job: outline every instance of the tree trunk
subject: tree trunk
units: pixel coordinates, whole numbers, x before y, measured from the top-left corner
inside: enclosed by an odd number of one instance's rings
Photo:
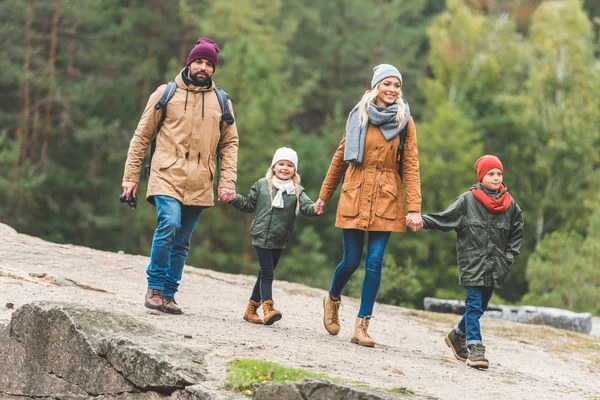
[[[140,94],[140,112],[143,111],[147,103],[150,90],[151,76],[150,74],[144,74],[142,85],[142,90]],[[151,25],[150,37],[148,41],[148,45],[145,60],[150,61],[152,57],[152,44],[156,43],[158,34],[157,33],[157,24],[155,23]],[[154,5],[154,9],[155,15],[161,15],[162,4],[162,0],[155,0]]]
[[[184,21],[184,24],[181,30],[180,35],[179,56],[179,60],[180,60],[182,65],[186,63],[188,52],[191,48],[191,43],[188,43],[188,30],[189,30],[187,26]]]
[[[49,85],[45,108],[45,119],[41,152],[40,157],[40,162],[42,169],[45,169],[47,164],[47,156],[51,124],[52,116],[51,114],[53,101],[55,81],[55,74],[56,54],[58,30],[60,6],[60,0],[54,0],[54,8],[50,38],[50,48],[48,60],[48,71]]]
[[[69,38],[67,46],[67,57],[66,78],[64,86],[64,93],[66,93],[63,104],[61,115],[61,123],[60,121],[61,130],[65,131],[64,130],[68,125],[70,121],[71,115],[71,103],[70,99],[71,87],[73,79],[74,73],[74,65],[75,49],[75,41],[76,29],[74,29],[73,34]]]
[[[20,156],[17,160],[16,164],[22,163],[27,156],[27,147],[30,129],[31,103],[30,72],[30,61],[32,49],[31,47],[32,37],[32,30],[31,28],[34,16],[34,0],[27,0],[25,7],[25,43],[23,69],[23,83],[21,97],[21,108],[19,126],[16,131],[16,140],[21,141],[20,145],[21,147]]]

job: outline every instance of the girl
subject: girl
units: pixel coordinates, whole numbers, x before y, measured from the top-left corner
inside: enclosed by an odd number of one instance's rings
[[[363,346],[373,347],[375,343],[368,333],[368,327],[381,281],[381,273],[385,248],[391,232],[405,232],[405,212],[407,208],[409,221],[417,226],[422,224],[420,213],[421,205],[420,182],[416,130],[408,105],[402,98],[402,76],[396,68],[386,63],[375,67],[370,89],[350,113],[346,126],[346,131],[333,158],[315,206],[318,213],[322,212],[327,201],[331,199],[342,178],[344,182],[337,210],[336,226],[342,228],[343,258],[335,270],[329,291],[324,300],[324,327],[331,335],[338,335],[340,328],[338,313],[343,289],[361,262],[364,240],[368,233],[365,277],[363,283],[360,309],[355,324],[351,342]],[[400,166],[403,171],[405,190],[399,172]],[[405,144],[401,145],[405,133]]]
[[[314,204],[306,194],[300,183],[300,177],[297,172],[298,160],[296,152],[290,148],[283,147],[276,151],[270,167],[267,171],[266,177],[262,178],[253,185],[248,196],[237,194],[235,199],[230,203],[239,210],[249,213],[254,213],[251,230],[252,241],[260,267],[254,288],[243,317],[248,322],[259,324],[270,325],[282,318],[281,312],[275,309],[272,294],[272,284],[274,277],[274,272],[283,250],[289,239],[294,226],[296,216],[298,211],[307,216],[316,216]],[[257,311],[262,302],[263,310],[263,320],[258,316]]]

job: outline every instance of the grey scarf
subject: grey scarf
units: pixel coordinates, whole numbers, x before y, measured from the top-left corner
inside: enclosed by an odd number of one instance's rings
[[[402,126],[396,121],[396,117],[398,110],[398,105],[394,104],[388,108],[380,107],[370,104],[367,113],[371,124],[379,127],[385,138],[389,141],[398,135],[400,131],[406,127],[410,116],[410,110],[407,102],[403,100],[405,104],[405,117]],[[359,102],[350,113],[347,121],[346,138],[344,157],[344,161],[362,163],[364,152],[364,148],[367,126],[361,127],[359,120]]]

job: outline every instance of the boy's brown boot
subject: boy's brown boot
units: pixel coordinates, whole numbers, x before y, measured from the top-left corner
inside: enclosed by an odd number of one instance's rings
[[[178,315],[184,314],[182,310],[178,305],[175,300],[174,297],[170,296],[166,296],[162,298],[163,305],[162,312]]]
[[[261,306],[261,302],[256,302],[252,300],[249,300],[246,310],[244,314],[243,319],[249,322],[256,324],[263,324],[263,320],[261,319],[257,313],[257,309]]]
[[[337,300],[333,300],[328,292],[325,297],[323,301],[324,311],[324,317],[323,321],[325,329],[332,335],[336,335],[340,332],[339,313],[339,308],[341,305],[341,298]]]
[[[370,320],[370,317],[363,318],[357,318],[355,322],[355,327],[353,337],[351,338],[351,342],[363,346],[370,347],[374,347],[375,343],[372,338],[368,334],[368,328]]]
[[[469,352],[466,345],[466,337],[457,333],[453,328],[445,338],[445,342],[449,348],[453,351],[455,358],[460,361],[466,361],[469,356]]]
[[[162,291],[158,289],[148,289],[145,297],[145,301],[144,306],[150,309],[162,311],[163,305],[162,295]]]
[[[263,311],[263,325],[271,325],[282,318],[281,312],[275,309],[273,300],[269,300],[262,303]]]
[[[485,357],[485,346],[482,344],[476,344],[474,345],[470,345],[469,348],[470,353],[467,359],[466,363],[470,366],[476,368],[480,368],[487,369],[489,366],[489,361]]]

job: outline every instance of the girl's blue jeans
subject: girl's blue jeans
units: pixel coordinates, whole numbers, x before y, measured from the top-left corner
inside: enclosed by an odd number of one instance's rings
[[[154,233],[150,261],[147,271],[148,288],[162,290],[164,297],[172,297],[177,291],[189,250],[190,238],[196,226],[199,216],[205,207],[199,206],[187,206],[175,199],[167,196],[154,196],[158,216],[157,221],[158,225]]]
[[[494,288],[492,287],[472,287],[466,286],[465,289],[466,293],[465,310],[462,318],[455,328],[455,329],[459,334],[466,335],[467,346],[477,344],[482,344],[482,337],[479,319],[487,309],[489,301],[492,296]]]
[[[374,305],[381,282],[382,269],[384,252],[391,232],[368,232],[368,236],[365,277],[364,277],[361,296],[361,303],[358,317],[363,318],[372,315]],[[366,232],[358,229],[343,229],[342,235],[343,239],[343,259],[335,270],[329,292],[332,297],[340,297],[343,289],[360,264],[362,258],[364,238]]]

